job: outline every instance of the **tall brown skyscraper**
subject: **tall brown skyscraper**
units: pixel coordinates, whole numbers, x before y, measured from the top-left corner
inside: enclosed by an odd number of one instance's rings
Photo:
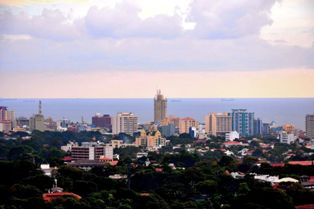
[[[154,122],[157,123],[158,123],[166,117],[167,107],[167,99],[162,95],[160,89],[159,91],[158,89],[157,94],[154,99]]]

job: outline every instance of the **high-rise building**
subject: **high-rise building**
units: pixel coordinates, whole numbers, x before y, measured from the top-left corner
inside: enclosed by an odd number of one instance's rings
[[[102,115],[98,114],[96,114],[96,115],[92,117],[92,125],[94,125],[96,127],[102,128],[106,128],[111,130],[112,128],[111,120],[111,116],[107,114]]]
[[[265,136],[270,135],[270,124],[268,123],[263,123],[262,135]]]
[[[167,99],[162,95],[160,89],[159,91],[158,89],[157,94],[154,99],[154,122],[156,123],[160,123],[160,121],[164,119],[166,117],[167,111]]]
[[[179,132],[180,134],[185,133],[189,133],[189,128],[192,127],[198,127],[198,121],[195,120],[195,119],[188,117],[184,118],[180,118],[179,123]]]
[[[254,134],[254,113],[252,112],[247,112],[247,110],[245,109],[233,109],[231,114],[232,116],[232,129],[233,131],[237,131],[240,135],[241,136],[253,136]]]
[[[38,113],[34,115],[31,117],[29,122],[30,124],[30,130],[32,131],[34,130],[45,131],[44,117],[42,113],[42,105],[40,100],[39,103]]]
[[[112,133],[114,134],[125,133],[131,135],[138,129],[138,117],[133,114],[134,113],[128,112],[118,112],[116,116],[112,117]]]
[[[208,134],[216,136],[223,136],[227,133],[231,132],[232,130],[232,116],[231,116],[227,113],[209,113],[209,114],[205,116],[205,130]]]
[[[0,121],[3,121],[8,120],[8,112],[7,107],[3,106],[0,106]]]
[[[314,139],[314,114],[310,114],[306,115],[306,133],[307,137]]]
[[[12,111],[8,111],[7,107],[1,106],[0,107],[0,132],[7,132],[11,131],[14,124],[13,123],[15,120],[14,116],[14,112]]]
[[[258,119],[254,119],[254,135],[257,136],[262,136],[263,134],[263,123],[261,119],[257,118]]]

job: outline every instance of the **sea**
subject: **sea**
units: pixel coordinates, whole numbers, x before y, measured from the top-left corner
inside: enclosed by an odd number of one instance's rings
[[[258,98],[254,99],[242,98],[203,98],[199,99],[191,98],[168,98],[168,105],[167,114],[182,117],[192,117],[200,122],[204,122],[205,115],[211,112],[230,112],[234,109],[240,108],[255,113],[255,118],[259,118],[268,123],[274,122],[278,125],[289,123],[293,124],[297,129],[305,130],[305,118],[306,114],[314,114],[314,98]],[[87,122],[91,122],[91,117],[97,113],[114,115],[118,112],[134,112],[139,118],[139,122],[142,123],[153,121],[153,98],[149,99],[61,99],[10,99],[0,98],[0,106],[6,106],[10,110],[15,111],[16,117],[24,116],[29,117],[38,112],[38,106],[39,100],[42,100],[42,111],[45,117],[50,117],[55,120],[68,119],[74,122],[83,120]]]

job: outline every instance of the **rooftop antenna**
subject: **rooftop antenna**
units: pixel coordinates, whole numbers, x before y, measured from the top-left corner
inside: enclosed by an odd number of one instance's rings
[[[38,109],[39,112],[37,113],[42,114],[42,103],[40,99],[39,102],[39,111]]]

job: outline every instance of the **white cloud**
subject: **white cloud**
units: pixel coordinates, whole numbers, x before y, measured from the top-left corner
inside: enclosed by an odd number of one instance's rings
[[[68,23],[65,15],[58,10],[52,10],[44,9],[40,15],[32,16],[29,15],[25,12],[20,12],[15,14],[9,11],[4,11],[0,12],[0,34],[10,34],[15,35],[24,34],[32,36],[46,39],[63,40],[70,40],[78,36],[79,36],[79,32],[75,26],[75,25]]]
[[[0,10],[0,71],[54,71],[58,72],[97,71],[106,71],[110,70],[127,71],[139,70],[148,71],[191,71],[195,70],[202,71],[262,70],[288,68],[314,68],[314,63],[313,57],[314,51],[313,47],[304,48],[281,44],[273,45],[259,37],[259,30],[272,22],[270,13],[274,0],[246,0],[214,1],[195,0],[189,5],[190,1],[186,0],[181,4],[177,0],[166,7],[166,1],[154,12],[142,12],[145,8],[150,10],[147,3],[143,4],[144,0],[130,1],[121,0],[111,4],[99,4],[99,1],[80,5],[81,10],[73,18],[70,3],[64,9],[59,4],[54,7],[38,10],[36,14],[27,10],[23,12],[11,12]],[[185,30],[182,24],[196,24],[195,29]],[[311,22],[306,16],[299,19]],[[305,25],[302,29],[312,29]],[[276,24],[276,19],[272,26]]]
[[[313,0],[285,0],[280,3],[277,2],[272,8],[271,17],[273,19],[273,23],[262,28],[260,36],[263,39],[267,40],[271,43],[277,45],[286,45],[306,47],[312,47],[314,43],[314,4]]]
[[[176,16],[157,15],[153,17],[149,17],[145,19],[141,19],[139,16],[140,9],[134,6],[129,4],[124,3],[122,4],[117,4],[114,9],[106,8],[102,8],[92,7],[87,14],[84,20],[86,28],[86,31],[92,35],[99,37],[127,38],[130,37],[148,37],[165,38],[169,38],[177,36],[181,33],[182,29],[180,25],[181,21],[180,17]]]
[[[191,5],[191,11],[188,17],[190,21],[195,22],[196,24],[194,33],[198,36],[205,38],[213,39],[234,38],[258,34],[261,27],[271,23],[270,14],[270,9],[276,0],[233,0],[225,1],[215,0],[211,1],[203,0],[194,0]]]

